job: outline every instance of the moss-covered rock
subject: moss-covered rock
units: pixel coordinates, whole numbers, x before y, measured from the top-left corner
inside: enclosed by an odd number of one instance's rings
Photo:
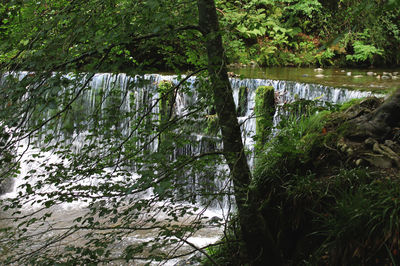
[[[261,86],[257,88],[255,98],[255,106],[256,124],[257,148],[260,149],[266,143],[272,127],[273,123],[273,119],[275,112],[275,99],[274,88],[271,86]]]
[[[7,142],[10,139],[11,135],[7,133],[5,128],[1,127],[0,130],[0,148],[2,151],[0,154],[0,166],[1,164],[0,173],[0,195],[7,193],[12,191],[14,184],[13,174],[18,170],[18,164],[15,155],[16,153],[14,148],[6,148],[5,146]]]
[[[245,86],[241,86],[239,89],[238,102],[238,106],[237,110],[238,116],[245,116],[248,108],[248,88]]]
[[[166,132],[166,128],[169,122],[173,115],[173,110],[175,102],[175,91],[173,90],[173,86],[172,82],[168,81],[162,81],[158,84],[157,88],[159,95],[160,100],[159,103],[159,129],[161,132],[158,139],[159,142],[158,149],[159,150],[166,147],[166,144],[169,143],[167,146],[171,145],[171,140],[168,140],[168,132]]]
[[[174,95],[173,86],[172,82],[168,81],[161,81],[158,85],[158,87],[157,87],[160,99],[159,106],[160,119],[160,123],[164,123],[168,121],[171,117],[173,111],[172,107],[175,103]]]

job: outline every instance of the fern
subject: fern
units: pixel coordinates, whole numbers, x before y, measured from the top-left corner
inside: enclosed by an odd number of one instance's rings
[[[373,61],[373,57],[376,55],[382,55],[384,50],[376,48],[374,45],[369,45],[365,44],[361,41],[355,41],[353,45],[354,50],[354,54],[352,55],[347,55],[346,58],[348,61],[361,62],[368,60],[372,63]]]

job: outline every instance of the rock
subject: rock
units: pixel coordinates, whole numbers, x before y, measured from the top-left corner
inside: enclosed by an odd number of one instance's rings
[[[351,76],[353,74],[351,72],[347,72],[346,74],[347,76]]]
[[[367,72],[368,77],[369,76],[373,76],[374,74],[374,72]]]
[[[199,253],[201,252],[196,252],[194,255],[186,259],[182,258],[182,260],[173,265],[176,266],[186,266],[201,265],[200,261],[204,260],[205,256],[206,255]]]
[[[376,141],[373,145],[372,150],[375,152],[380,153],[379,143],[377,142]]]
[[[400,78],[397,76],[392,76],[392,79],[396,80]]]
[[[10,177],[4,178],[3,176],[3,180],[0,183],[0,195],[2,195],[4,194],[12,191],[14,186],[14,179]]]
[[[256,146],[260,147],[264,146],[267,140],[271,130],[273,123],[273,119],[275,112],[275,94],[273,86],[259,86],[255,92],[255,110],[254,110],[256,117],[256,131],[257,139]]]
[[[384,75],[380,78],[385,79],[390,79],[390,76],[386,76]]]
[[[309,77],[309,75],[307,74],[303,74],[302,77]]]
[[[356,75],[352,77],[356,78],[362,78],[364,76],[362,75]]]
[[[241,86],[239,89],[238,101],[238,105],[237,110],[238,116],[245,116],[248,108],[248,95],[249,89],[245,86]]]
[[[400,73],[398,72],[394,72],[393,71],[392,76],[396,76]]]
[[[390,140],[385,140],[385,145],[390,147],[396,144],[394,141]]]
[[[379,79],[382,77],[379,75],[377,75],[376,78]]]
[[[341,70],[342,73],[346,71],[345,70]]]
[[[239,75],[238,75],[233,72],[227,72],[229,78],[230,77],[239,77]]]
[[[209,222],[208,222],[210,225],[215,224],[221,224],[222,218],[221,218],[217,216],[212,216],[214,217],[210,218]]]
[[[320,72],[325,71],[321,68],[317,68],[313,70],[316,72]]]
[[[314,76],[318,78],[323,78],[325,76],[322,74],[318,74]]]
[[[252,61],[248,64],[250,64],[250,66],[255,67],[259,65],[254,61]]]
[[[389,72],[383,72],[383,74],[381,75],[385,76],[389,76],[393,75]]]
[[[344,113],[346,115],[346,119],[353,119],[360,116],[372,112],[370,111],[376,108],[382,103],[381,100],[375,97],[369,97],[356,104],[355,104],[346,110]]]

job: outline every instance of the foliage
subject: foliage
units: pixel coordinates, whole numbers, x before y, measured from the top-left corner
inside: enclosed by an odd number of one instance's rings
[[[355,41],[353,44],[354,51],[354,55],[348,55],[347,54],[346,59],[350,61],[362,62],[368,60],[372,63],[373,63],[373,57],[376,55],[382,55],[383,51],[380,49],[378,49],[372,45],[366,45],[364,44],[360,41]]]
[[[325,51],[318,53],[314,56],[317,61],[318,64],[321,65],[334,65],[333,61],[332,60],[335,55],[335,53],[331,50],[333,49],[327,48]]]
[[[251,0],[232,3],[228,1],[219,0],[218,5],[221,11],[221,22],[226,33],[226,43],[231,44],[233,49],[228,53],[230,60],[245,63],[255,60],[261,66],[295,66],[353,64],[384,64],[392,66],[399,64],[398,50],[399,44],[399,26],[398,22],[399,8],[393,8],[397,0],[391,2],[377,1],[357,1],[347,0],[338,2],[310,0],[304,1],[282,0]],[[249,50],[247,54],[242,51]]]
[[[31,60],[32,64],[31,69],[47,69],[51,66],[54,70],[68,66],[70,71],[77,67],[83,68],[86,72],[97,67],[96,62],[105,53],[111,55],[106,59],[107,67],[102,64],[103,71],[119,72],[128,66],[137,66],[138,61],[148,68],[156,66],[160,67],[167,66],[172,68],[174,64],[182,64],[182,57],[172,56],[171,49],[183,54],[187,48],[182,44],[182,38],[187,35],[182,33],[181,38],[176,38],[174,29],[188,24],[192,19],[196,9],[186,3],[178,2],[173,3],[156,1],[142,2],[121,1],[76,1],[72,3],[68,1],[58,1],[32,2],[12,1],[1,4],[5,10],[17,10],[13,12],[8,11],[9,17],[2,36],[1,49],[6,59],[10,59],[17,53],[16,59]],[[144,38],[143,42],[136,38],[145,36],[156,35],[163,34],[163,42],[154,41],[150,38]],[[165,16],[162,11],[167,9],[176,10],[182,10],[181,16]],[[44,54],[48,59],[46,66],[41,66],[36,63]],[[95,5],[97,9],[92,9],[90,5]]]
[[[384,171],[375,171],[366,167],[353,167],[335,148],[335,144],[341,137],[339,132],[327,132],[326,127],[339,116],[335,113],[321,112],[315,114],[316,104],[300,104],[290,105],[291,111],[300,106],[305,112],[305,117],[293,115],[281,121],[281,128],[274,139],[265,146],[266,153],[260,154],[255,172],[255,185],[262,200],[260,205],[269,224],[275,234],[275,238],[283,255],[291,265],[302,263],[313,265],[326,264],[330,265],[369,264],[381,264],[398,263],[398,233],[400,226],[398,222],[400,210],[397,199],[399,191],[398,177],[388,177]],[[334,106],[332,112],[338,109]]]
[[[13,169],[5,174],[16,178],[16,192],[1,198],[1,230],[0,259],[5,264],[80,264],[157,262],[195,253],[196,249],[178,250],[185,243],[190,243],[189,238],[207,225],[204,213],[208,208],[219,206],[230,192],[229,180],[223,165],[218,138],[199,138],[205,132],[200,126],[207,123],[207,109],[211,105],[210,84],[201,71],[195,72],[198,77],[196,84],[190,74],[186,76],[177,75],[171,82],[161,83],[158,91],[156,76],[143,76],[144,70],[165,69],[179,70],[188,65],[204,67],[206,56],[196,19],[197,7],[194,2],[180,1],[104,1],[59,0],[55,1],[1,1],[0,12],[3,16],[0,26],[0,91],[0,110],[1,132],[10,131],[1,142],[1,160],[11,162]],[[186,95],[191,95],[197,100],[186,104],[180,109],[175,106]]]
[[[371,176],[368,172],[363,169],[355,169],[338,173],[335,187],[331,191],[338,190],[331,196],[336,196],[336,207],[329,209],[327,213],[319,217],[322,228],[321,233],[326,239],[322,249],[329,250],[333,250],[343,258],[331,258],[331,262],[336,261],[340,263],[356,263],[360,261],[367,263],[398,263],[398,258],[394,259],[397,255],[399,246],[398,239],[398,233],[400,229],[399,218],[400,209],[397,198],[399,185],[397,180],[388,179],[377,176]]]
[[[383,54],[383,50],[377,48],[373,45],[363,43],[371,39],[371,37],[368,30],[363,31],[365,32],[355,35],[357,36],[354,41],[353,39],[353,43],[352,45],[354,50],[354,54],[352,55],[347,55],[346,58],[348,61],[352,61],[361,63],[366,61],[368,60],[370,64],[374,64],[374,59],[375,57],[380,55],[381,57]]]
[[[223,238],[218,242],[206,249],[207,254],[209,254],[213,261],[208,258],[206,258],[202,261],[202,265],[206,266],[218,264],[216,265],[230,265],[234,266],[238,265],[242,265],[244,248],[240,238],[240,228],[238,225],[238,217],[236,216],[231,218],[229,223],[225,230]]]
[[[352,99],[340,105],[340,111],[345,111],[351,107],[352,106],[356,104],[361,102],[364,99],[360,98],[358,99],[356,98],[354,99]]]
[[[296,170],[299,164],[308,162],[313,159],[309,153],[313,147],[314,143],[319,141],[319,136],[325,122],[325,117],[331,112],[323,108],[318,101],[304,100],[300,100],[286,104],[277,110],[280,114],[281,120],[278,126],[276,136],[270,140],[264,148],[268,152],[260,156],[255,175],[257,176],[259,171],[273,171],[278,170],[276,177],[283,175],[287,169]],[[335,108],[333,105],[331,108]]]
[[[1,83],[0,90],[1,160],[10,171],[0,173],[8,178],[18,176],[16,193],[0,199],[2,214],[0,256],[3,264],[82,264],[158,262],[191,254],[197,250],[188,240],[201,230],[209,230],[205,213],[210,206],[220,206],[232,196],[231,177],[223,164],[222,153],[236,163],[231,154],[222,151],[216,124],[221,123],[209,108],[213,103],[210,90],[212,79],[206,79],[202,71],[207,57],[203,42],[207,41],[198,25],[195,1],[62,0],[28,1],[7,0],[0,3],[0,49]],[[258,60],[262,65],[282,64],[298,65],[329,62],[334,56],[327,48],[319,58],[314,52],[321,47],[320,40],[311,34],[319,30],[318,21],[326,10],[317,0],[297,1],[252,0],[248,1],[219,1],[221,18],[227,33],[223,38],[233,44],[227,55],[236,60]],[[292,196],[312,185],[313,173],[304,173],[305,165],[316,165],[315,155],[324,141],[323,124],[327,112],[321,112],[308,119],[290,111],[276,141],[272,141],[261,158],[254,186],[266,195],[278,196],[259,203],[264,214],[273,211],[272,217],[282,218],[285,200],[284,185],[290,185]],[[163,69],[178,71],[177,77],[171,82],[160,84],[153,75],[142,76],[143,72]],[[396,18],[398,11],[385,10],[380,20],[389,25],[387,35],[398,37]],[[376,33],[383,29],[374,24],[369,33],[377,50],[364,55],[367,59],[386,50]],[[185,67],[196,67],[197,82],[178,73]],[[273,227],[282,221],[271,222],[272,230],[284,242],[288,228]],[[238,197],[240,203],[258,215],[259,205],[246,202],[244,197]],[[197,99],[180,109],[173,105],[185,101],[185,94]],[[354,43],[359,35],[346,34],[345,45]],[[254,197],[247,186],[238,192],[250,198]],[[334,37],[338,29],[327,29],[326,38]],[[192,247],[185,255],[179,249],[184,243]],[[268,182],[279,184],[270,191]],[[353,6],[346,1],[340,1],[347,8]],[[206,123],[215,130],[204,131]],[[396,47],[396,38],[387,47]],[[245,52],[245,47],[251,47],[251,55]],[[358,25],[357,32],[364,32],[364,28]],[[324,233],[338,232],[331,228]],[[292,176],[295,183],[288,183]],[[239,157],[247,165],[244,156]],[[165,99],[166,94],[174,98]]]

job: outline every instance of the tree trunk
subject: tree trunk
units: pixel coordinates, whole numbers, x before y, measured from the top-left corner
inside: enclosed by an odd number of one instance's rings
[[[386,139],[391,132],[393,128],[400,127],[400,89],[397,89],[385,102],[371,113],[357,118],[352,121],[353,125],[355,129],[352,135],[353,137],[358,138],[374,137],[380,139]]]
[[[374,128],[377,133],[381,133],[385,134],[389,133],[391,128],[400,126],[400,89],[397,89],[397,91],[379,107],[372,113],[372,118],[369,123]]]
[[[228,78],[221,35],[214,0],[198,0],[199,20],[199,26],[206,39],[206,47],[208,55],[208,70],[212,88],[215,108],[217,113],[222,134],[222,138],[224,150],[224,155],[231,172],[231,177],[233,181],[235,197],[243,240],[246,246],[249,262],[254,265],[268,262],[272,265],[282,265],[280,256],[273,239],[263,218],[258,209],[256,202],[255,193],[249,193],[251,178],[251,174],[244,151],[244,148],[232,93],[232,89]]]

